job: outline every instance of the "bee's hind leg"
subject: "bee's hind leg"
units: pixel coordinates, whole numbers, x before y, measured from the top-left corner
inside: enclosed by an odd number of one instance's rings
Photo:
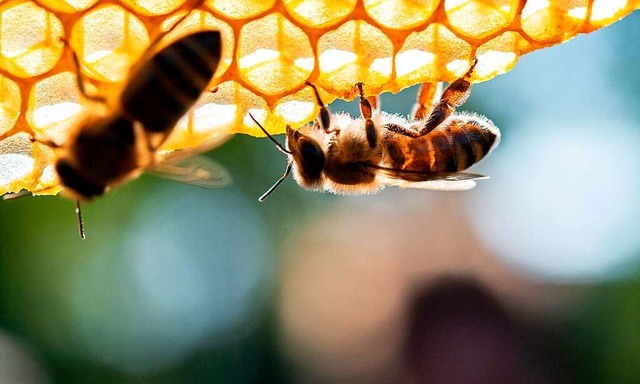
[[[417,99],[412,111],[413,120],[421,120],[427,117],[442,96],[442,82],[436,82],[434,83],[423,83],[419,89]]]
[[[419,131],[418,136],[426,135],[438,126],[455,111],[455,108],[464,104],[470,95],[471,87],[470,79],[474,69],[478,62],[477,58],[475,58],[470,68],[463,76],[452,83],[445,89],[439,101],[433,109],[431,113],[428,117],[424,125]],[[419,106],[417,113],[422,113]],[[418,98],[420,103],[422,93]],[[421,93],[424,91],[421,88]]]
[[[379,98],[376,96],[365,97],[363,90],[363,84],[364,83],[360,82],[355,85],[357,86],[360,98],[360,107],[361,113],[365,121],[365,127],[367,140],[370,148],[374,148],[377,144],[377,133],[372,119],[373,109],[377,110],[379,103]]]

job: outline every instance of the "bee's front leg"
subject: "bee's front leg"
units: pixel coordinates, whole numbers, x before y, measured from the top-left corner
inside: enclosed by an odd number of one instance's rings
[[[365,98],[363,90],[363,83],[360,82],[355,85],[358,89],[360,98],[360,107],[361,113],[365,121],[365,128],[367,140],[370,148],[375,148],[377,144],[377,133],[374,124],[372,120],[373,109],[378,107],[379,101],[377,97],[373,97]],[[374,107],[372,107],[372,102],[373,100]]]
[[[319,121],[325,133],[331,133],[330,126],[330,114],[328,109],[322,101],[316,86],[311,83],[307,80],[306,84],[311,87],[314,92],[317,102],[320,107]]]
[[[60,41],[70,50],[72,57],[76,74],[76,77],[78,89],[83,98],[89,100],[103,104],[106,103],[106,99],[104,97],[97,95],[90,95],[87,91],[85,84],[85,80],[82,72],[80,63],[79,58],[75,50],[71,46],[69,41],[65,38],[60,38]]]
[[[166,30],[160,32],[151,42],[147,47],[141,57],[147,57],[151,56],[154,52],[156,47],[163,38],[172,32],[190,15],[193,10],[203,4],[205,0],[193,0],[190,5],[185,6],[187,12],[181,16]]]
[[[475,58],[470,68],[463,76],[452,83],[445,89],[439,101],[427,119],[424,125],[419,131],[419,137],[427,134],[437,127],[448,117],[454,112],[456,107],[462,106],[470,95],[471,87],[470,79],[474,69],[478,62],[477,58]]]

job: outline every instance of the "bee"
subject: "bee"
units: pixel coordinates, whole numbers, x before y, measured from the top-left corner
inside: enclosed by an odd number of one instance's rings
[[[471,87],[470,79],[477,62],[476,58],[464,76],[452,82],[439,96],[436,84],[426,83],[421,86],[411,120],[380,111],[377,97],[365,97],[362,83],[356,84],[360,99],[361,117],[355,119],[347,114],[331,114],[322,101],[316,87],[308,82],[320,107],[320,113],[315,122],[295,131],[287,124],[285,147],[278,143],[252,115],[251,118],[287,157],[288,162],[284,175],[266,192],[258,200],[262,202],[293,172],[294,179],[305,189],[346,195],[375,193],[386,186],[393,186],[442,190],[466,190],[474,187],[476,180],[488,178],[482,175],[462,172],[485,157],[500,143],[500,130],[487,118],[477,114],[455,111],[469,98]],[[437,101],[432,108],[432,101]]]
[[[91,95],[87,93],[77,54],[70,48],[75,65],[78,89],[89,105],[85,105],[64,143],[60,145],[45,139],[33,139],[53,148],[56,156],[54,165],[58,178],[65,189],[63,193],[76,200],[76,210],[81,238],[85,237],[79,203],[104,194],[112,187],[135,178],[145,170],[176,180],[206,187],[224,186],[228,180],[227,172],[216,164],[206,160],[192,162],[184,167],[176,163],[205,149],[175,151],[163,156],[156,152],[171,134],[178,121],[196,102],[212,80],[221,58],[222,44],[220,31],[201,31],[181,37],[156,52],[154,48],[164,34],[154,41],[131,69],[118,94],[110,100],[100,95]]]

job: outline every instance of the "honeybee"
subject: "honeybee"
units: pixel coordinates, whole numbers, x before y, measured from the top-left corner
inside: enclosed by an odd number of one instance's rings
[[[500,132],[493,122],[484,116],[454,110],[465,102],[470,94],[471,86],[470,79],[477,62],[475,58],[473,63],[466,73],[448,86],[440,96],[436,84],[424,83],[419,92],[412,116],[412,120],[380,111],[377,97],[365,97],[362,83],[356,84],[360,99],[361,117],[355,119],[347,114],[331,114],[322,101],[316,87],[308,82],[320,107],[320,114],[315,122],[295,131],[287,124],[285,148],[280,145],[252,115],[251,118],[288,158],[288,163],[284,174],[258,201],[264,201],[288,176],[293,169],[294,180],[305,189],[340,194],[362,194],[375,193],[387,185],[405,187],[444,190],[466,190],[474,187],[476,180],[488,178],[482,175],[462,172],[489,154],[500,142]],[[438,100],[432,109],[432,100]]]
[[[54,166],[61,184],[66,188],[63,193],[76,200],[76,209],[81,238],[85,238],[79,203],[104,194],[112,187],[135,178],[145,170],[176,180],[206,187],[226,186],[229,176],[223,168],[203,157],[186,165],[176,163],[206,149],[183,150],[161,155],[156,152],[169,136],[179,120],[193,106],[212,80],[221,58],[222,43],[220,31],[201,31],[179,38],[156,52],[154,48],[163,35],[152,43],[133,67],[123,84],[121,92],[111,99],[87,93],[77,54],[71,49],[76,69],[78,89],[87,103],[72,127],[66,140],[61,146],[47,139],[37,138],[33,139],[53,148],[56,156]]]

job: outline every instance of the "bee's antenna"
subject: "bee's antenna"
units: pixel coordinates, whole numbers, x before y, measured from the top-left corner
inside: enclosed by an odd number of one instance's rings
[[[263,195],[259,197],[258,201],[260,202],[264,202],[264,201],[271,193],[277,189],[280,185],[288,176],[289,175],[292,168],[292,164],[290,161],[287,166],[284,175],[270,188]]]
[[[86,239],[85,235],[83,219],[81,209],[81,204],[79,199],[76,199],[76,209],[75,209],[77,217],[79,232],[81,239]]]
[[[251,113],[248,114],[251,118],[259,127],[265,134],[276,146],[281,152],[287,155],[291,155],[292,153],[286,149],[279,143],[274,139],[272,135],[268,133],[264,127],[255,119]]]

